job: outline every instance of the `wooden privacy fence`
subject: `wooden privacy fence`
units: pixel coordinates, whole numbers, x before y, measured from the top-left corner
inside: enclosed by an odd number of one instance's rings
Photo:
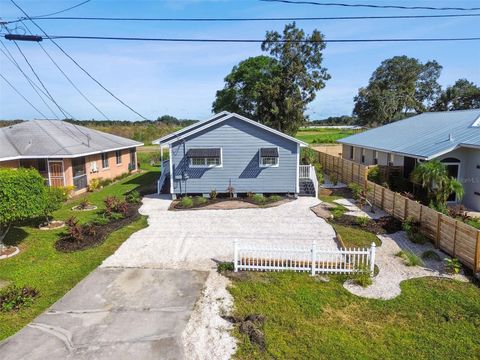
[[[465,265],[475,272],[480,272],[480,230],[453,218],[438,212],[413,200],[407,198],[367,179],[369,167],[342,158],[319,152],[319,160],[326,172],[336,174],[338,180],[347,184],[353,182],[358,184],[367,189],[367,199],[375,206],[402,221],[408,218],[418,221],[421,225],[421,230],[433,243],[436,247],[457,258]]]
[[[250,270],[257,271],[285,271],[310,272],[312,276],[319,273],[342,274],[347,274],[362,270],[368,270],[372,276],[374,272],[375,256],[375,245],[373,242],[370,248],[363,249],[359,248],[347,249],[318,249],[315,240],[310,247],[296,248],[266,247],[253,245],[248,246],[240,244],[235,239],[234,244],[234,271]]]

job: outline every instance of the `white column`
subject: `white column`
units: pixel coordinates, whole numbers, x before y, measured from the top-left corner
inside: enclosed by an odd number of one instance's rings
[[[234,241],[234,272],[237,272],[238,270],[238,241],[236,238]]]
[[[316,242],[315,239],[312,243],[311,256],[311,275],[314,276],[315,274],[315,270],[316,252]]]

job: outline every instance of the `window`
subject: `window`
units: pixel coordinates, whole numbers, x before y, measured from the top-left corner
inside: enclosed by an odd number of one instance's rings
[[[277,167],[279,164],[279,153],[278,148],[274,147],[275,148],[261,148],[259,152],[259,166],[262,167]]]
[[[131,171],[136,170],[137,166],[136,161],[136,150],[135,148],[131,148],[130,151],[130,159],[129,170]]]
[[[117,150],[115,153],[116,159],[116,164],[118,165],[122,163],[122,159],[121,154],[122,156],[121,150]]]
[[[91,171],[93,173],[99,172],[98,171],[97,167],[97,163],[96,161],[92,161],[90,165]]]
[[[220,166],[221,164],[220,158],[191,158],[190,161],[190,165],[194,167],[211,167]]]
[[[354,147],[352,146],[350,146],[350,159],[354,160],[352,159],[354,159]]]
[[[87,187],[87,179],[85,165],[85,158],[83,157],[78,157],[80,158],[76,158],[72,159],[73,184],[77,189],[82,189]]]
[[[109,167],[108,153],[103,153],[101,154],[102,168],[104,169]]]
[[[378,163],[378,151],[374,151],[374,164],[377,165]]]
[[[394,166],[394,154],[391,154],[390,152],[389,157],[389,164],[387,165],[391,166]]]
[[[188,149],[187,156],[189,159],[189,163],[191,167],[199,167],[203,168],[207,167],[218,167],[222,166],[222,153],[220,148],[196,148],[192,149]]]

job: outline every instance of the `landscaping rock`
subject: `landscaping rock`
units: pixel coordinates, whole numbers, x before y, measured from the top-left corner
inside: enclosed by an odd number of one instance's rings
[[[328,203],[322,203],[318,205],[311,208],[312,211],[319,217],[325,219],[333,219],[333,216],[329,210],[332,208],[326,205],[324,205]]]

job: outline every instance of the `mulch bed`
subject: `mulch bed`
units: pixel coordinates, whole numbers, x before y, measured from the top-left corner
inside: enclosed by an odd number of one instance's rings
[[[353,197],[353,195],[352,191],[348,188],[347,187],[343,188],[335,188],[331,189],[325,188],[320,187],[320,195],[329,196],[338,196],[349,199]]]
[[[73,241],[64,234],[55,244],[56,250],[63,252],[71,252],[88,249],[102,244],[107,237],[113,232],[137,220],[140,216],[138,210],[141,205],[139,204],[129,204],[128,210],[126,216],[121,219],[112,221],[104,225],[100,225],[92,224],[93,236],[84,236],[82,241]]]
[[[391,216],[387,216],[380,218],[376,220],[370,219],[366,224],[360,224],[358,221],[358,217],[349,215],[342,215],[341,217],[335,218],[329,221],[336,224],[362,229],[373,233],[378,235],[383,234],[391,234],[402,230],[402,222],[396,219]]]
[[[40,228],[38,229],[46,231],[47,230],[53,230],[58,229],[64,227],[65,223],[64,221],[54,220],[47,224],[45,223],[44,223],[38,227]]]
[[[176,200],[171,203],[169,210],[179,211],[186,210],[213,209],[231,210],[249,208],[265,208],[277,206],[289,201],[293,200],[285,197],[278,201],[268,202],[261,204],[255,202],[250,198],[238,197],[236,198],[225,198],[207,199],[207,202],[190,207],[186,208],[180,206],[180,200]],[[215,204],[226,203],[228,205],[219,207],[215,207]],[[249,204],[254,206],[241,206],[244,204]],[[232,206],[228,206],[229,202]]]
[[[242,318],[231,316],[223,316],[224,319],[230,322],[238,327],[240,333],[247,335],[249,338],[251,343],[257,345],[261,351],[265,351],[266,348],[265,337],[263,329],[266,319],[265,315],[256,314],[252,314]]]
[[[80,207],[82,206],[78,205],[71,208],[72,211],[92,211],[97,209],[97,206],[93,205],[89,205],[85,207]]]

